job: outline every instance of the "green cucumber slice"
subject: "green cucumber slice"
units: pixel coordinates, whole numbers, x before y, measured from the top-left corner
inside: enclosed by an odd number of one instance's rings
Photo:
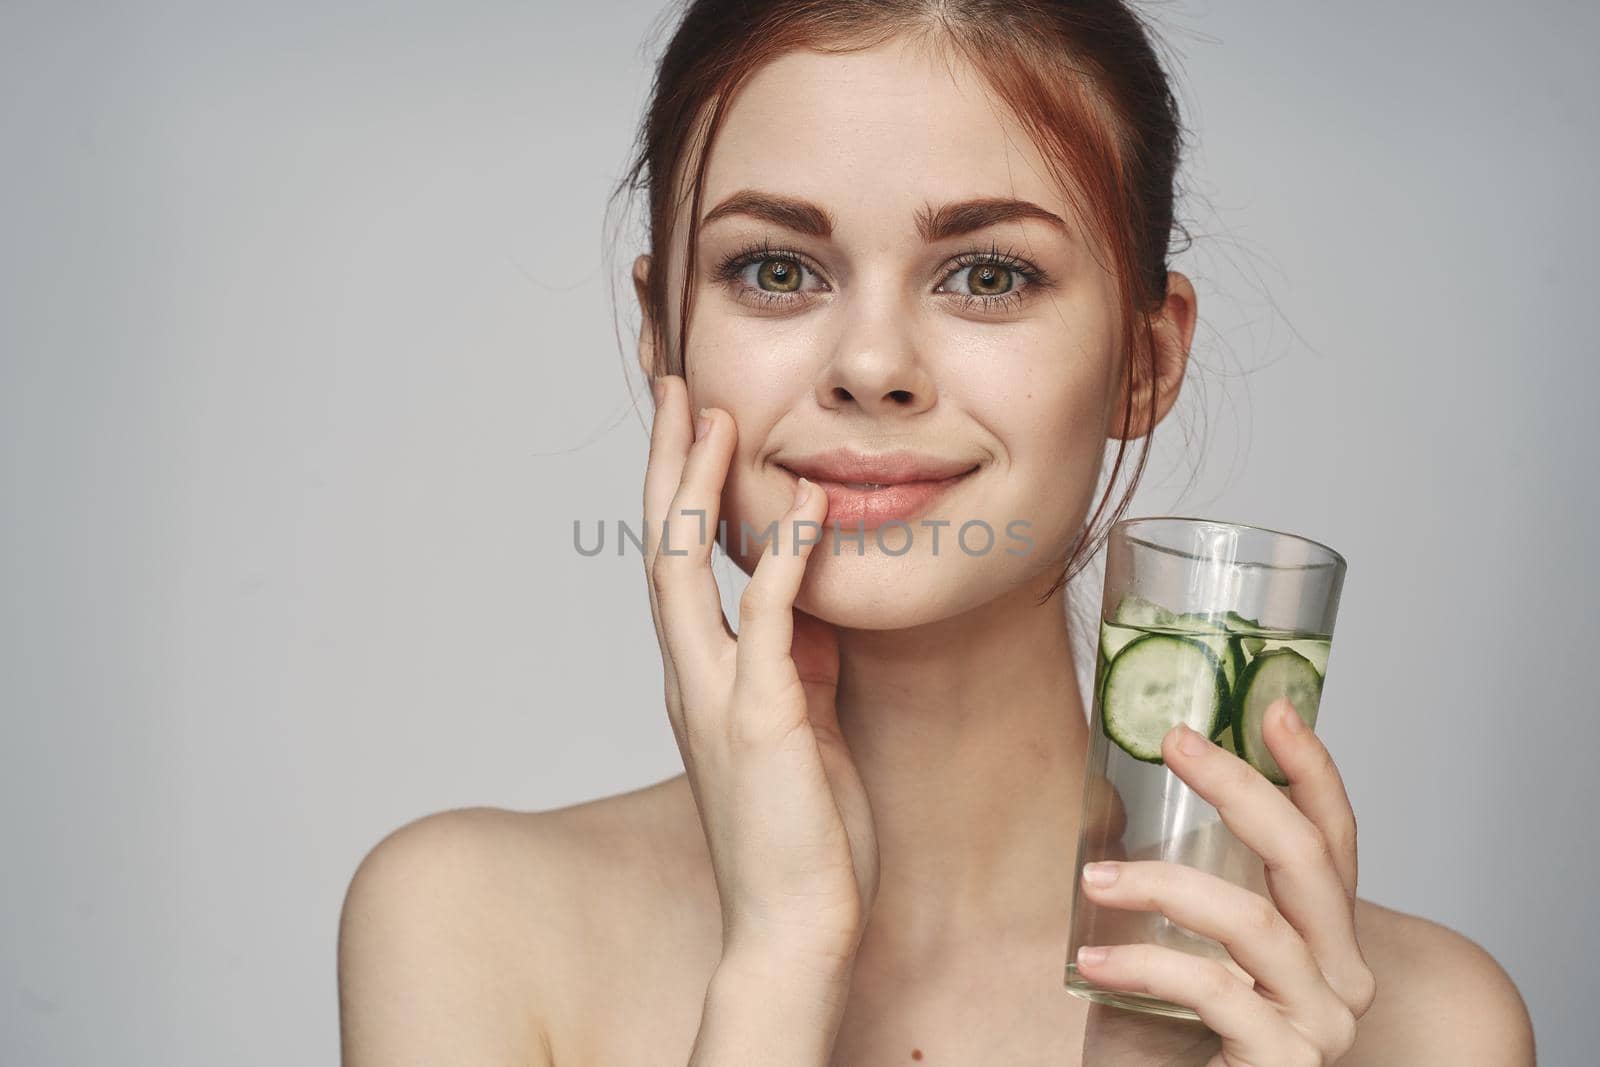
[[[1245,658],[1237,640],[1228,640],[1225,645],[1223,653],[1220,657],[1223,676],[1228,691],[1210,739],[1220,743],[1220,737],[1232,727],[1232,692],[1238,676],[1244,668]]]
[[[1199,631],[1220,632],[1226,629],[1220,620],[1215,620],[1209,615],[1203,612],[1185,612],[1174,616],[1172,623],[1174,627]]]
[[[1278,639],[1268,638],[1258,653],[1283,649],[1293,650],[1309,660],[1320,676],[1325,677],[1331,645],[1331,639],[1324,637],[1313,637],[1309,638]]]
[[[1130,642],[1147,632],[1141,629],[1119,625],[1109,622],[1101,622],[1100,647],[1108,661]]]
[[[1264,629],[1258,620],[1248,618],[1233,610],[1224,612],[1223,619],[1223,626],[1233,632],[1245,634],[1260,632]]]
[[[1220,624],[1200,613],[1185,613],[1175,617],[1169,625],[1170,629],[1185,631],[1204,643],[1217,655],[1222,664],[1228,684],[1232,686],[1244,664],[1244,655],[1236,637],[1230,636],[1229,631]]]
[[[1174,618],[1170,628],[1191,632],[1218,656],[1230,694],[1246,661],[1240,638],[1231,636],[1223,624],[1201,613],[1183,613]],[[1219,718],[1211,740],[1216,741],[1229,726],[1231,719],[1231,699],[1224,702],[1223,713]]]
[[[1223,626],[1236,636],[1242,654],[1252,657],[1260,653],[1268,642],[1260,634],[1266,632],[1258,620],[1246,618],[1237,612],[1230,610],[1223,614]]]
[[[1145,627],[1170,625],[1175,616],[1170,610],[1143,597],[1135,595],[1128,595],[1121,600],[1108,621],[1125,626]]]
[[[1170,634],[1147,634],[1129,643],[1110,662],[1100,689],[1102,727],[1107,736],[1133,758],[1149,763],[1162,764],[1160,749],[1163,738],[1173,726],[1182,721],[1208,738],[1219,732],[1218,723],[1226,714],[1228,691],[1221,662],[1211,648],[1201,641]]]
[[[1263,741],[1262,729],[1266,710],[1277,698],[1287,696],[1308,727],[1314,728],[1320,701],[1322,678],[1311,661],[1293,648],[1281,647],[1260,653],[1248,663],[1240,677],[1233,705],[1234,742],[1237,753],[1276,785],[1284,786],[1290,784]]]
[[[1097,657],[1096,669],[1093,682],[1093,693],[1098,697],[1109,662],[1103,641],[1102,642]]]

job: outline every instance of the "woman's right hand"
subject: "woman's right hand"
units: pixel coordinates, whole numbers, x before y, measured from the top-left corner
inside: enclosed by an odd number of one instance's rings
[[[879,870],[876,837],[865,790],[840,731],[835,701],[839,672],[837,635],[831,626],[793,608],[808,559],[827,512],[827,495],[813,483],[801,482],[804,498],[777,521],[776,549],[757,540],[766,525],[747,518],[760,556],[740,603],[741,632],[736,636],[727,623],[710,563],[719,523],[721,498],[738,431],[728,412],[707,408],[698,440],[683,377],[665,376],[655,380],[656,409],[644,490],[646,529],[644,560],[652,612],[662,655],[666,706],[707,838],[723,913],[723,961],[736,957],[848,973],[876,893]]]

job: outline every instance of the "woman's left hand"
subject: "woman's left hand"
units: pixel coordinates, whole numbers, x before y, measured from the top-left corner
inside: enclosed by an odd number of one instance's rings
[[[1287,795],[1243,760],[1184,726],[1175,727],[1163,741],[1165,765],[1214,807],[1233,834],[1262,858],[1271,899],[1200,870],[1166,861],[1130,861],[1088,865],[1083,873],[1085,895],[1103,907],[1159,912],[1178,925],[1222,943],[1239,967],[1153,944],[1084,948],[1077,961],[1083,976],[1105,987],[1149,994],[1193,1009],[1217,1039],[1203,1054],[1206,1067],[1326,1067],[1337,1062],[1355,1044],[1358,1022],[1374,1001],[1375,981],[1356,940],[1354,913],[1357,871],[1356,822],[1342,779],[1326,748],[1284,699],[1275,703],[1264,718],[1264,740],[1289,782]],[[1136,1057],[1179,1035],[1163,1033],[1160,1017],[1136,1016],[1089,1029],[1083,1064],[1088,1067],[1150,1062]]]

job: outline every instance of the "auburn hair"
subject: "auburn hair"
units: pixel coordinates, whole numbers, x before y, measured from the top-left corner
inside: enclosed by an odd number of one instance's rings
[[[1094,557],[1114,523],[1125,513],[1148,461],[1151,435],[1146,431],[1127,489],[1109,514],[1106,509],[1125,460],[1137,388],[1148,386],[1152,411],[1157,387],[1151,315],[1164,303],[1182,134],[1178,105],[1144,19],[1122,0],[788,0],[781,4],[754,4],[741,0],[688,0],[660,60],[626,172],[610,197],[646,190],[648,197],[648,242],[653,264],[644,301],[655,344],[656,374],[683,373],[694,290],[696,240],[710,148],[733,96],[761,65],[794,49],[839,54],[866,50],[900,37],[946,46],[970,63],[1033,139],[1077,216],[1111,257],[1106,267],[1118,283],[1120,334],[1127,351],[1121,437],[1105,493],[1064,558],[1062,573],[1045,598],[1059,590]],[[667,270],[680,184],[692,173],[687,252],[677,338],[668,338]]]

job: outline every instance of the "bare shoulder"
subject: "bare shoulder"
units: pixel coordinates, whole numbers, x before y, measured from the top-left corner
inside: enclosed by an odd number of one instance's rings
[[[1494,1067],[1533,1067],[1534,1041],[1529,1013],[1513,981],[1491,954],[1466,936],[1435,922],[1358,899],[1356,913],[1358,940],[1377,981],[1377,998],[1362,1021],[1359,1040],[1346,1059],[1351,1065],[1407,1063],[1416,1067],[1490,1065]]]
[[[528,964],[524,952],[499,935],[514,900],[549,895],[549,881],[527,857],[545,835],[537,822],[497,808],[468,808],[431,814],[394,830],[372,847],[358,866],[347,889],[340,918],[337,962],[343,1063],[348,1067],[411,1060],[429,1062],[458,1058],[486,1064],[549,1063],[540,1029],[522,994]]]
[[[385,836],[363,857],[346,892],[339,928],[338,965],[342,1043],[346,1067],[413,1059],[496,1064],[553,1063],[553,1021],[594,1007],[588,992],[605,981],[600,969],[617,956],[604,948],[647,919],[657,892],[690,875],[681,808],[671,779],[646,788],[550,811],[522,812],[482,806],[439,812],[412,821]]]

